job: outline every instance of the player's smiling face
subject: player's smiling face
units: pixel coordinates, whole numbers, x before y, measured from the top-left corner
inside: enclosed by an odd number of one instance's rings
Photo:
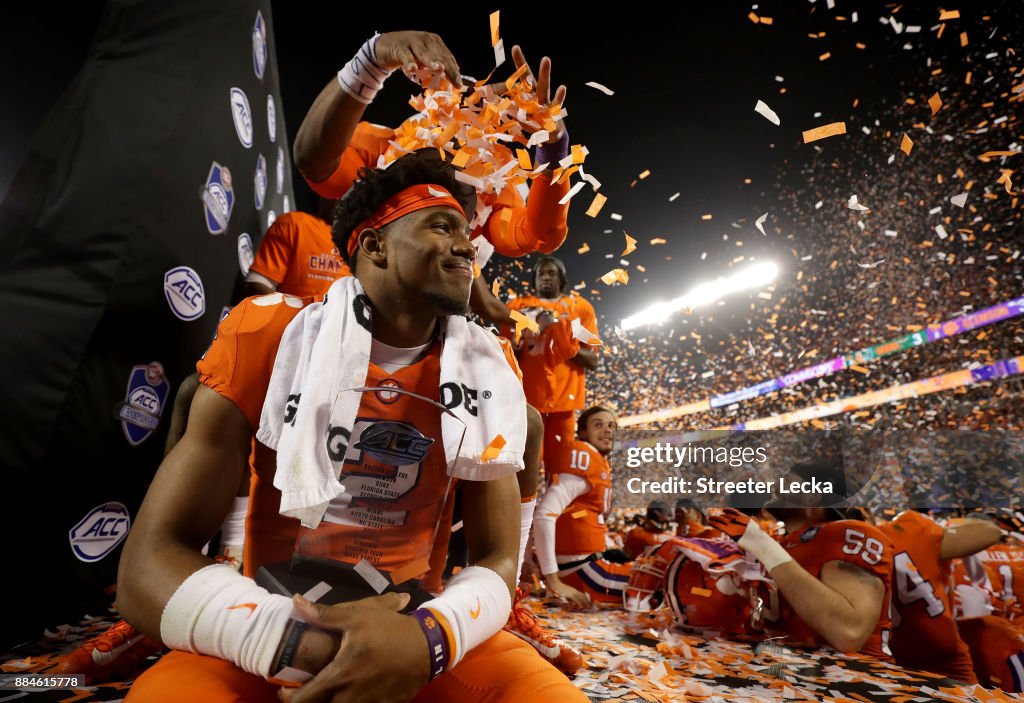
[[[388,265],[406,297],[415,296],[422,300],[425,306],[432,306],[434,314],[463,314],[467,312],[471,286],[473,282],[475,249],[471,243],[469,225],[462,213],[452,207],[438,206],[415,211],[391,224],[387,229],[388,249]]]
[[[588,417],[586,427],[581,437],[597,449],[603,455],[610,453],[614,445],[615,433],[617,427],[616,418],[612,413],[605,411],[599,411]]]

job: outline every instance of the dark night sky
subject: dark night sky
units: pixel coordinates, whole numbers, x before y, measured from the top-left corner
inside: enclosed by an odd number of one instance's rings
[[[518,41],[533,62],[545,53],[552,57],[555,79],[568,85],[567,118],[572,140],[590,148],[586,169],[600,180],[609,201],[596,221],[582,214],[592,197],[586,188],[574,202],[569,239],[562,251],[574,283],[593,280],[618,264],[625,228],[642,246],[629,260],[647,267],[646,275],[634,271],[630,287],[605,291],[601,304],[610,322],[658,298],[679,295],[696,282],[728,273],[720,264],[700,261],[700,252],[731,247],[739,237],[748,257],[767,252],[768,242],[753,227],[753,220],[776,203],[775,182],[786,161],[806,159],[812,147],[801,144],[801,130],[844,119],[852,133],[843,144],[821,143],[823,149],[849,148],[864,117],[878,115],[910,94],[920,99],[929,79],[923,56],[954,62],[958,46],[951,31],[948,42],[933,41],[939,6],[930,2],[911,3],[896,14],[904,23],[922,25],[921,35],[897,34],[878,20],[891,14],[894,3],[836,1],[836,8],[828,11],[825,0],[775,0],[768,2],[677,3],[673,9],[648,5],[614,14],[597,12],[590,3],[548,3],[544,12],[523,4],[495,6],[465,4],[442,19],[433,11],[421,21],[389,20],[383,13],[352,15],[351,4],[274,2],[276,45],[287,126],[292,137],[307,107],[322,86],[372,32],[413,28],[439,32],[454,52],[464,73],[483,78],[494,65],[488,29],[488,12],[501,8],[501,33],[507,48]],[[5,105],[0,141],[0,194],[5,192],[36,125],[73,75],[88,45],[102,3],[78,3],[60,16],[41,5],[20,9],[18,20],[1,23],[0,76]],[[410,113],[405,102],[415,89],[402,75],[395,75],[366,114],[369,120],[394,125]],[[965,28],[988,12],[1009,25],[1012,2],[959,3]],[[779,128],[752,111],[760,98],[782,116]],[[773,25],[754,24],[746,17],[751,9],[773,18]],[[594,80],[616,91],[612,98],[584,85]],[[928,53],[904,51],[905,41],[920,45],[930,40]],[[630,190],[629,183],[646,168],[653,174]],[[663,248],[646,246],[652,236],[670,240]],[[586,241],[591,253],[577,257],[576,248]],[[511,59],[497,74],[503,79],[511,70]],[[612,211],[624,215],[620,223],[608,219]],[[701,221],[701,213],[713,213],[712,221]],[[855,9],[860,21],[848,21]]]

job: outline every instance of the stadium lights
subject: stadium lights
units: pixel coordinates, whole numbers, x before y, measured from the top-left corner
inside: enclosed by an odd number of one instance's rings
[[[731,294],[764,286],[772,282],[778,274],[778,266],[772,262],[761,262],[745,268],[731,275],[698,285],[682,296],[667,302],[656,303],[645,309],[622,320],[621,329],[628,330],[642,326],[664,322],[674,313],[684,309],[697,307],[713,303]]]

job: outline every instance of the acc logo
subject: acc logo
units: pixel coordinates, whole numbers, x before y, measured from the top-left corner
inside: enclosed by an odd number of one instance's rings
[[[191,321],[203,315],[205,311],[205,298],[203,285],[199,276],[194,270],[186,266],[181,266],[170,270],[165,274],[164,283],[164,290],[168,303],[177,318],[187,321]]]
[[[148,365],[137,365],[133,367],[128,380],[125,401],[117,407],[116,414],[121,423],[125,435],[131,446],[137,446],[146,439],[158,426],[169,392],[169,383],[166,379],[162,365],[158,362],[152,362]]]
[[[254,258],[253,246],[251,238],[247,233],[242,233],[237,239],[238,258],[240,269],[243,276],[247,276],[249,272],[250,267],[253,262]]]
[[[264,204],[268,186],[267,173],[267,166],[265,157],[261,154],[258,154],[257,164],[254,176],[254,196],[256,209],[262,209]]]
[[[267,95],[267,107],[266,105],[269,138],[272,143],[276,141],[276,109],[274,99],[272,95]]]
[[[253,67],[256,77],[262,80],[264,74],[268,56],[267,33],[265,22],[260,11],[258,10],[252,33],[252,49]]]
[[[253,141],[253,127],[252,116],[249,102],[246,95],[240,88],[232,87],[230,91],[230,99],[233,122],[239,139],[242,144],[245,148],[251,148]]]
[[[202,195],[205,212],[206,225],[210,233],[214,235],[223,233],[227,227],[233,207],[234,197],[231,175],[229,169],[213,161]]]
[[[363,430],[354,448],[365,452],[378,461],[391,466],[404,466],[421,462],[426,456],[434,442],[434,438],[427,438],[414,427],[405,423],[390,421],[381,421],[373,424]]]
[[[285,172],[285,157],[283,148],[279,147],[278,149],[276,169],[276,190],[279,195],[283,192]]]
[[[380,401],[387,404],[392,404],[400,397],[401,393],[390,390],[379,390],[374,392]],[[388,378],[383,380],[377,384],[378,388],[389,389],[401,389],[400,385],[396,380]]]
[[[69,540],[73,552],[79,560],[89,563],[99,561],[117,547],[126,537],[130,528],[130,518],[127,508],[120,502],[111,502],[99,506],[90,511],[84,518],[69,531]]]

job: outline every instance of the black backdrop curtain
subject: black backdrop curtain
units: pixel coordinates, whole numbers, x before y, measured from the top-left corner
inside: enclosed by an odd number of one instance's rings
[[[107,3],[85,64],[38,130],[0,211],[0,363],[6,371],[1,387],[0,466],[5,514],[19,517],[0,608],[0,645],[39,635],[44,626],[65,622],[110,600],[102,590],[114,583],[123,539],[160,460],[175,392],[209,343],[223,310],[237,293],[252,251],[275,214],[292,208],[291,158],[281,103],[269,0],[204,1],[112,0]]]

